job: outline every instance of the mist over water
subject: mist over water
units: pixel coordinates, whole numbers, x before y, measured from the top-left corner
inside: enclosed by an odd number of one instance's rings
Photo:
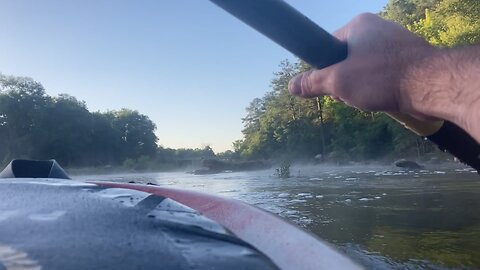
[[[125,182],[152,183],[160,185],[193,190],[210,193],[241,200],[277,214],[294,222],[336,246],[369,269],[475,269],[480,268],[480,197],[480,178],[474,170],[466,168],[451,168],[440,170],[439,167],[416,171],[400,169],[388,166],[364,166],[329,167],[325,166],[293,166],[291,170],[292,178],[280,179],[274,175],[274,169],[250,172],[223,173],[211,175],[192,175],[181,172],[134,174],[76,176],[78,180],[98,180]]]

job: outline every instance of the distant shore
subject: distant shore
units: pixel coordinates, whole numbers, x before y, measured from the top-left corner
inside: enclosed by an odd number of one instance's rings
[[[84,175],[103,175],[116,174],[139,173],[179,172],[184,172],[186,173],[204,169],[206,167],[198,166],[189,166],[179,167],[164,165],[166,166],[158,166],[151,168],[142,168],[140,169],[128,168],[124,166],[110,166],[88,167],[75,167],[65,168],[68,174],[73,176]],[[358,162],[353,161],[337,162],[323,162],[319,163],[299,161],[295,162],[292,162],[292,167],[301,167],[305,166],[310,167],[319,167],[332,168],[336,167],[344,169],[348,167],[365,167],[365,169],[372,167],[391,167],[392,170],[408,170],[410,169],[397,167],[389,160],[369,160]],[[423,166],[425,170],[441,170],[464,169],[469,168],[468,166],[456,161],[452,159],[436,159],[430,160],[412,159],[422,166]],[[281,164],[278,162],[272,162],[271,168],[274,169]],[[212,174],[222,172],[222,169],[212,173]],[[266,168],[258,168],[262,170]]]

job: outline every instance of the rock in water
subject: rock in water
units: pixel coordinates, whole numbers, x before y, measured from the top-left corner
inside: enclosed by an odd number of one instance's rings
[[[401,159],[394,162],[395,166],[402,168],[413,169],[420,169],[425,168],[421,165],[420,165],[414,161],[403,159]]]

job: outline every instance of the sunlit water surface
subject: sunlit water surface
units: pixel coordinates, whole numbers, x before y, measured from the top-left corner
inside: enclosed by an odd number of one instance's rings
[[[274,170],[206,175],[190,175],[182,172],[135,174],[76,176],[80,180],[98,180],[125,182],[153,183],[163,186],[168,186],[210,193],[242,200],[279,215],[294,222],[333,244],[369,269],[480,269],[480,177],[472,169],[433,169],[417,171],[404,171],[390,167],[367,166],[349,167],[313,167],[292,167],[292,178],[280,179],[274,176]]]

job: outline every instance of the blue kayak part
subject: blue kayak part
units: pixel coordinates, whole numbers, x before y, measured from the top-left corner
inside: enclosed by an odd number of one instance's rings
[[[68,175],[58,163],[54,160],[29,160],[15,159],[10,162],[0,174],[0,178],[50,178],[71,179]]]
[[[0,269],[171,269],[278,269],[270,259],[249,244],[241,240],[219,224],[209,219],[192,209],[167,198],[140,191],[118,188],[107,188],[92,184],[69,180],[49,179],[19,178],[15,179],[1,179],[0,184],[0,197],[3,201],[0,205]]]

